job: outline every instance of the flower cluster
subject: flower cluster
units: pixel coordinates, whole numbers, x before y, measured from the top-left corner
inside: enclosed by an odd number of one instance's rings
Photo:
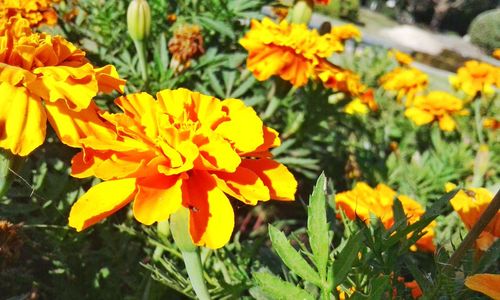
[[[419,70],[415,68],[409,67],[398,67],[381,77],[380,82],[382,86],[385,90],[397,92],[397,98],[399,102],[406,96],[406,105],[411,105],[412,102],[417,93],[422,91],[426,89],[428,85],[428,75]]]
[[[0,147],[10,150],[12,153],[23,156],[27,155],[44,142],[47,119],[62,141],[69,146],[79,146],[83,128],[87,130],[98,126],[101,121],[94,112],[98,109],[91,100],[99,92],[109,93],[115,90],[122,92],[125,81],[120,79],[114,67],[110,65],[96,69],[85,57],[85,53],[61,37],[40,33],[32,33],[27,20],[13,17],[0,30],[0,107]]]
[[[415,200],[405,195],[399,195],[387,185],[380,184],[373,188],[363,182],[358,182],[352,190],[336,194],[335,201],[337,209],[343,210],[348,218],[353,220],[357,218],[360,218],[369,224],[371,213],[380,219],[385,228],[390,228],[394,223],[394,218],[392,209],[395,197],[401,201],[402,206],[410,224],[417,222],[425,212],[424,208]],[[425,228],[425,233],[416,243],[417,248],[424,251],[434,251],[435,249],[433,242],[435,222],[433,222]]]
[[[125,112],[121,113],[105,113],[100,114],[108,123],[107,128],[111,137],[91,135],[82,140],[83,150],[73,158],[72,175],[78,177],[97,176],[105,181],[93,187],[74,204],[70,213],[69,225],[80,231],[107,217],[133,200],[133,214],[138,221],[147,225],[168,219],[169,215],[184,207],[190,211],[189,230],[194,243],[212,248],[220,248],[228,242],[234,226],[234,214],[226,194],[248,204],[255,205],[258,200],[293,200],[297,184],[293,176],[286,167],[271,159],[269,149],[280,144],[277,132],[265,126],[252,108],[246,106],[241,100],[231,99],[221,100],[184,89],[160,91],[157,95],[157,100],[145,93],[132,94],[118,98],[115,102]]]
[[[405,112],[405,116],[412,120],[415,124],[419,126],[430,123],[434,121],[437,121],[441,130],[446,131],[453,131],[456,127],[456,121],[450,116],[455,115],[464,115],[469,114],[467,110],[463,109],[463,101],[453,96],[446,92],[440,91],[433,91],[424,96],[417,96],[410,107],[407,108]]]
[[[459,215],[467,229],[471,229],[479,219],[482,214],[491,202],[493,198],[493,196],[491,192],[484,188],[469,188],[464,190],[459,190],[455,196],[450,201],[453,208]],[[479,250],[486,251],[500,236],[500,210],[491,222],[487,226],[476,241],[476,245]],[[451,191],[457,187],[453,184],[450,183],[446,185],[446,191]]]
[[[52,5],[59,2],[61,0],[0,0],[0,28],[2,23],[7,23],[11,17],[16,17],[26,19],[29,23],[31,27],[37,27],[43,24],[52,25],[57,24],[57,14]]]
[[[472,60],[465,63],[465,65],[459,68],[456,75],[450,77],[450,82],[455,89],[463,91],[471,100],[479,94],[482,94],[489,97],[495,93],[495,87],[500,88],[500,68],[486,63]]]

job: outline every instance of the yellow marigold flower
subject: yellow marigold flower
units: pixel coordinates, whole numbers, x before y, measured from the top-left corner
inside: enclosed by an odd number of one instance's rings
[[[330,0],[313,0],[314,2],[314,4],[323,5],[328,5],[330,2]]]
[[[315,68],[323,61],[335,52],[343,51],[343,45],[330,34],[321,35],[315,30],[309,30],[305,24],[290,24],[286,21],[282,21],[278,25],[267,18],[265,18],[260,22],[256,20],[252,20],[251,25],[251,30],[240,40],[240,44],[250,53],[247,60],[247,68],[251,71],[258,80],[263,81],[274,75],[278,75],[283,79],[291,82],[294,86],[299,87],[305,85],[308,81],[308,79],[315,76]]]
[[[477,274],[466,277],[465,282],[464,281],[465,286],[472,290],[482,293],[490,297],[495,300],[500,298],[500,274]]]
[[[405,116],[412,120],[415,124],[419,126],[430,123],[434,121],[438,121],[440,129],[444,131],[452,131],[456,129],[456,124],[454,120],[451,116],[456,114],[461,115],[467,114],[467,110],[463,110],[463,101],[445,92],[439,91],[431,91],[428,95],[422,96],[417,96],[414,101],[412,106],[406,109]]]
[[[47,119],[62,141],[71,146],[78,146],[83,128],[91,128],[98,125],[101,121],[95,112],[97,108],[91,99],[99,92],[109,93],[113,90],[123,91],[124,81],[120,79],[114,67],[109,65],[102,68],[94,68],[85,57],[85,53],[61,37],[31,32],[28,21],[24,19],[11,18],[0,31],[0,96],[0,147],[10,150],[12,153],[23,156],[27,155],[44,142]]]
[[[464,190],[460,190],[450,201],[453,208],[459,215],[468,230],[470,230],[475,224],[492,200],[493,196],[486,188],[469,188]],[[497,214],[484,230],[476,241],[476,247],[482,251],[486,251],[500,236],[500,212],[497,212]],[[445,186],[447,193],[457,187],[456,185],[449,183]]]
[[[345,93],[356,98],[350,103],[349,103],[345,109],[346,112],[352,114],[356,112],[359,113],[367,112],[368,108],[373,111],[378,111],[378,106],[374,99],[373,90],[369,89],[362,83],[359,75],[334,65],[325,60],[318,65],[315,71],[318,78],[322,81],[324,86],[333,90]]]
[[[168,41],[168,48],[173,58],[171,62],[171,67],[178,72],[181,72],[190,66],[190,60],[201,55],[205,52],[203,38],[201,29],[198,25],[184,24],[175,29],[173,37]]]
[[[485,118],[483,121],[483,126],[484,128],[488,128],[494,130],[496,130],[500,128],[500,120],[493,118]]]
[[[353,220],[358,217],[370,224],[370,214],[373,214],[379,218],[386,229],[390,228],[394,223],[394,219],[392,207],[396,196],[401,202],[405,213],[410,224],[415,223],[425,212],[422,206],[415,200],[405,195],[399,195],[387,185],[379,184],[376,188],[372,188],[367,184],[363,182],[358,182],[352,190],[340,193],[335,196],[336,208],[343,210],[348,218]],[[435,247],[433,242],[435,222],[433,222],[425,228],[426,233],[416,242],[416,246],[420,249],[426,251],[434,251]]]
[[[52,5],[59,2],[61,0],[0,0],[0,22],[7,22],[12,17],[17,17],[27,19],[31,27],[37,27],[43,24],[52,25],[57,24],[57,14]]]
[[[231,99],[221,100],[184,89],[160,91],[157,95],[157,100],[144,92],[118,98],[115,102],[125,112],[121,113],[101,113],[102,117],[108,121],[116,138],[107,139],[91,136],[83,140],[83,151],[73,158],[72,176],[85,177],[93,175],[106,181],[93,187],[72,206],[68,224],[80,231],[98,222],[121,208],[133,200],[133,214],[139,222],[148,225],[168,219],[170,215],[182,207],[188,208],[190,212],[189,229],[193,243],[215,249],[223,246],[229,241],[234,225],[234,213],[226,194],[253,206],[259,200],[293,200],[297,185],[293,176],[286,167],[271,159],[269,148],[280,145],[277,132],[265,126],[252,108],[246,106],[241,100]]]
[[[338,40],[343,43],[348,40],[351,39],[355,39],[356,41],[360,41],[361,39],[361,32],[358,27],[352,24],[345,24],[347,25],[342,25],[333,27],[331,31],[331,35]]]
[[[398,67],[381,77],[380,82],[382,86],[385,90],[397,92],[397,100],[400,101],[406,96],[406,105],[410,105],[417,93],[427,88],[428,84],[428,75],[415,68]]]
[[[402,66],[408,66],[413,62],[413,58],[410,55],[400,51],[394,49],[391,51],[389,51],[388,56],[392,58],[393,57],[395,58],[398,63]]]
[[[495,49],[492,53],[492,56],[497,59],[500,60],[500,48]]]
[[[469,96],[470,100],[480,93],[489,96],[495,94],[495,87],[500,88],[500,68],[486,63],[472,60],[465,63],[465,65],[459,68],[456,75],[450,77],[450,82],[455,89],[464,91]]]

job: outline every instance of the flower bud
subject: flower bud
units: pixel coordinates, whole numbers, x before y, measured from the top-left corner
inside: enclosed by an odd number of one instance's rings
[[[295,23],[297,24],[301,23],[308,24],[312,16],[314,5],[314,3],[310,0],[301,0],[296,2],[291,11],[291,13],[289,13],[289,20],[291,23]]]
[[[141,41],[148,37],[150,33],[151,23],[151,14],[149,5],[146,0],[132,0],[129,5],[127,13],[127,22],[128,30],[129,34],[134,41]]]

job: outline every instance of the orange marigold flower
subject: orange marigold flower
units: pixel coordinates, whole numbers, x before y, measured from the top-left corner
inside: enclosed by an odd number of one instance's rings
[[[10,150],[12,153],[23,156],[27,155],[44,142],[47,118],[63,143],[78,147],[83,128],[92,128],[101,122],[96,112],[97,108],[91,99],[99,92],[109,93],[113,90],[122,91],[125,82],[119,78],[115,68],[109,65],[102,68],[94,68],[85,57],[85,53],[61,37],[40,33],[32,33],[27,20],[23,19],[11,18],[0,31],[0,96],[0,147]]]
[[[428,85],[428,75],[419,70],[414,68],[398,67],[381,77],[380,82],[382,86],[385,90],[397,92],[397,100],[400,101],[406,96],[406,105],[410,105],[417,93],[424,90]]]
[[[251,30],[240,40],[240,44],[250,53],[247,60],[247,68],[251,71],[258,80],[263,81],[274,75],[278,75],[283,79],[291,82],[294,86],[299,87],[305,85],[311,77],[315,77],[315,69],[318,65],[335,52],[339,52],[343,51],[343,45],[330,34],[321,35],[315,30],[309,30],[305,24],[289,24],[286,20],[277,24],[265,17],[261,22],[254,20],[251,21]]]
[[[413,59],[410,55],[400,51],[393,49],[393,50],[388,52],[388,56],[392,58],[393,57],[395,58],[398,63],[402,66],[406,66],[410,65],[413,61]]]
[[[115,102],[125,112],[121,113],[102,113],[102,117],[108,121],[115,135],[115,139],[101,139],[92,135],[83,140],[83,151],[73,158],[72,176],[85,177],[93,175],[106,181],[93,187],[72,206],[68,224],[80,231],[98,222],[121,208],[133,200],[133,214],[139,222],[148,225],[168,219],[170,215],[183,207],[188,208],[190,212],[189,229],[193,243],[215,249],[223,246],[229,241],[234,225],[234,214],[226,194],[248,204],[255,205],[258,200],[293,200],[297,184],[293,176],[286,167],[271,159],[269,148],[280,145],[277,132],[265,126],[252,108],[246,106],[241,100],[232,99],[221,100],[184,89],[160,91],[157,95],[157,100],[144,92],[118,98]]]
[[[495,49],[492,53],[492,56],[497,59],[500,60],[500,48]]]
[[[485,118],[483,121],[483,126],[484,128],[488,128],[494,130],[496,130],[500,128],[500,121],[499,119],[491,118]]]
[[[387,185],[379,184],[376,188],[372,188],[367,184],[363,182],[358,182],[352,190],[336,194],[335,199],[337,209],[343,210],[348,218],[353,220],[357,217],[363,219],[366,223],[370,224],[370,214],[373,214],[380,219],[385,228],[389,229],[394,223],[394,218],[392,209],[395,195],[401,201],[404,211],[410,224],[415,223],[425,212],[422,206],[415,200],[405,195],[399,195]],[[426,233],[416,242],[416,246],[421,250],[426,251],[434,251],[435,249],[433,242],[435,222],[433,222],[425,228]],[[340,217],[340,213],[336,216]]]
[[[453,96],[446,92],[438,91],[431,91],[428,95],[422,96],[417,96],[414,101],[412,106],[406,109],[405,116],[412,120],[417,126],[419,126],[430,123],[434,121],[438,121],[440,129],[444,131],[453,131],[456,127],[456,123],[451,116],[454,115],[465,115],[469,112],[463,109],[463,101]]]
[[[475,224],[492,200],[493,196],[486,188],[468,188],[470,189],[460,190],[450,201],[453,208],[459,215],[468,230],[470,230]],[[476,242],[476,247],[482,251],[486,251],[500,236],[500,212],[497,212],[497,214],[480,235]],[[456,188],[456,185],[449,183],[445,187],[447,192]]]
[[[466,277],[465,282],[464,281],[465,286],[472,290],[482,293],[494,299],[500,299],[500,274],[477,274]]]
[[[456,75],[450,77],[450,82],[455,89],[463,91],[470,99],[481,93],[489,97],[495,93],[495,87],[500,88],[500,68],[486,63],[472,60],[465,63],[465,65],[459,68]]]
[[[0,0],[0,22],[7,22],[12,17],[17,17],[27,19],[31,27],[37,27],[43,24],[54,25],[57,23],[57,14],[52,5],[61,1],[59,0]]]
[[[321,5],[328,5],[330,2],[330,0],[313,0],[314,2],[314,4]]]
[[[168,48],[173,58],[170,66],[178,72],[180,72],[189,67],[191,59],[195,58],[205,52],[203,38],[200,26],[188,24],[183,24],[176,29],[173,36],[168,43]]]
[[[421,297],[423,294],[423,293],[418,283],[414,280],[406,282],[404,277],[399,276],[397,279],[398,281],[403,283],[406,288],[410,289],[411,294],[413,299],[417,299]],[[396,291],[397,290],[393,291],[396,292]]]
[[[352,24],[346,24],[344,25],[336,26],[332,28],[331,33],[335,39],[336,39],[343,43],[348,40],[351,39],[355,39],[356,41],[360,41],[361,39],[361,32],[358,27]]]

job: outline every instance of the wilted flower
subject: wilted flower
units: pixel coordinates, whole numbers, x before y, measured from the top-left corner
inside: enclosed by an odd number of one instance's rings
[[[110,123],[110,128],[116,136],[112,139],[101,139],[92,135],[83,140],[83,151],[73,158],[72,176],[85,177],[93,175],[106,181],[93,187],[72,206],[68,224],[80,231],[100,221],[121,208],[133,200],[133,214],[138,221],[147,225],[166,220],[183,206],[190,211],[189,229],[193,243],[211,248],[220,248],[228,242],[234,226],[234,213],[226,194],[253,206],[260,200],[293,200],[297,184],[293,176],[286,167],[271,159],[269,149],[280,144],[277,132],[265,126],[252,108],[246,106],[241,100],[231,99],[221,100],[184,89],[160,91],[157,95],[157,100],[145,93],[134,94],[118,98],[115,102],[125,113],[104,113],[100,115]]]
[[[418,202],[407,196],[403,195],[399,195],[389,187],[383,184],[379,184],[376,188],[372,188],[367,184],[363,182],[358,182],[353,189],[348,191],[339,193],[335,195],[335,201],[337,209],[342,209],[348,218],[352,220],[356,219],[356,217],[360,218],[369,224],[371,214],[377,216],[381,221],[385,228],[390,228],[394,223],[394,219],[392,207],[396,196],[400,200],[409,223],[412,224],[418,221],[425,212],[423,208]],[[433,242],[435,222],[433,222],[425,228],[426,233],[416,242],[416,246],[420,249],[426,251],[434,251],[435,247]]]
[[[315,77],[316,72],[315,69],[321,62],[323,62],[336,51],[343,51],[343,45],[333,38],[331,34],[320,35],[316,30],[309,30],[305,24],[290,24],[286,21],[282,21],[278,25],[267,18],[265,18],[260,22],[256,20],[252,20],[251,25],[251,30],[240,40],[240,44],[250,53],[247,60],[247,68],[251,71],[258,80],[263,81],[274,75],[278,75],[283,79],[291,82],[294,86],[299,87],[305,85],[311,77]]]
[[[20,226],[16,225],[4,220],[0,220],[0,270],[7,265],[15,261],[19,257],[20,250],[23,244],[23,240],[19,234]]]
[[[410,55],[400,51],[393,49],[393,50],[388,52],[389,57],[394,57],[398,63],[402,66],[408,66],[413,62],[413,58]]]
[[[11,18],[4,28],[0,28],[0,96],[0,147],[10,150],[12,153],[23,156],[27,155],[44,142],[47,118],[63,143],[72,146],[78,146],[82,128],[92,129],[101,122],[95,112],[97,108],[91,100],[99,92],[109,93],[114,90],[122,91],[125,82],[119,78],[115,68],[109,65],[101,68],[94,68],[85,57],[85,53],[61,37],[46,34],[32,33],[27,20]]]
[[[465,286],[472,290],[482,293],[488,296],[492,299],[500,299],[500,274],[477,274],[466,277],[464,282]]]
[[[463,91],[471,99],[480,93],[484,95],[489,96],[495,93],[495,87],[500,88],[500,68],[486,63],[472,60],[473,61],[467,61],[464,66],[459,68],[456,75],[450,77],[450,82],[455,89]]]
[[[469,188],[467,189],[458,191],[457,193],[450,201],[453,208],[459,215],[468,230],[472,228],[486,209],[492,200],[493,196],[486,188]],[[500,212],[498,212],[493,219],[487,226],[476,241],[477,248],[485,252],[500,236]],[[445,187],[447,192],[456,188],[456,185],[449,183]]]
[[[465,115],[469,112],[463,108],[463,101],[446,92],[438,91],[431,91],[428,95],[416,97],[411,107],[408,107],[405,112],[405,116],[412,120],[415,124],[419,126],[437,121],[441,130],[446,131],[453,131],[456,127],[456,123],[452,116],[453,115]]]
[[[355,39],[356,41],[360,41],[361,39],[361,32],[358,27],[352,24],[348,24],[344,25],[341,25],[333,27],[331,31],[332,36],[339,41],[343,43],[348,40],[351,39]]]
[[[57,14],[52,5],[61,1],[59,0],[0,0],[0,23],[7,23],[10,18],[14,17],[26,19],[31,27],[37,27],[43,24],[52,25],[57,24]]]
[[[428,76],[424,73],[417,69],[413,68],[398,67],[381,77],[380,82],[382,86],[385,90],[397,92],[397,100],[400,101],[406,96],[406,105],[411,105],[413,99],[417,93],[424,90],[428,85]]]
[[[168,43],[168,49],[172,55],[172,59],[171,63],[173,68],[178,72],[180,72],[190,66],[190,61],[205,52],[203,38],[200,26],[188,24],[183,24],[176,29],[173,36]]]

